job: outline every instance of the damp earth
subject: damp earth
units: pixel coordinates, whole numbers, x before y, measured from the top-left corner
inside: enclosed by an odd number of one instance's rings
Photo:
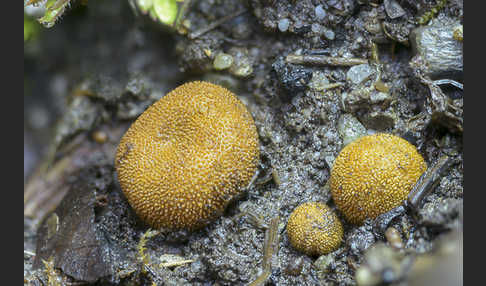
[[[170,26],[140,10],[136,1],[77,1],[68,7],[52,28],[39,27],[24,43],[24,283],[30,285],[247,285],[440,285],[448,281],[462,281],[463,185],[463,66],[463,1],[386,0],[382,1],[203,0],[179,3],[180,19]],[[198,231],[175,231],[153,230],[138,218],[123,195],[114,166],[114,158],[118,142],[130,125],[149,106],[179,85],[196,79],[222,85],[236,94],[253,116],[260,141],[260,160],[256,177],[242,195],[230,203],[219,218]],[[428,169],[402,205],[360,225],[349,224],[336,207],[331,196],[329,180],[334,160],[345,145],[362,136],[379,132],[395,134],[413,144],[426,162]],[[336,251],[320,256],[309,256],[294,249],[287,238],[286,224],[291,212],[305,202],[322,202],[334,210],[343,223],[343,239]],[[26,9],[26,16],[35,17],[37,12]]]

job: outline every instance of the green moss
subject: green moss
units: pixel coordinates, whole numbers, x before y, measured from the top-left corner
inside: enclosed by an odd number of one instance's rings
[[[39,19],[39,22],[47,28],[53,27],[55,23],[64,12],[66,8],[70,1],[68,0],[48,0],[45,5],[46,9],[44,16]]]
[[[447,2],[447,0],[437,0],[437,4],[431,8],[431,9],[426,12],[420,17],[416,20],[419,25],[423,25],[427,23],[436,16],[439,11],[444,7]]]
[[[39,30],[39,26],[37,22],[36,21],[25,14],[24,15],[24,43],[38,36]]]

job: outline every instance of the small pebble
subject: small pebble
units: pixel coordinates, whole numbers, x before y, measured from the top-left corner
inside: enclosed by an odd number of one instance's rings
[[[372,68],[367,64],[360,64],[362,65],[357,65],[350,68],[347,73],[347,80],[352,82],[354,84],[360,84],[370,78],[374,72]]]
[[[233,58],[231,55],[223,53],[219,53],[215,58],[213,64],[214,69],[219,70],[223,70],[229,68],[233,63]]]
[[[387,14],[391,19],[393,19],[401,17],[406,14],[406,13],[396,0],[385,0],[384,3],[384,7]]]
[[[252,74],[253,70],[252,64],[251,61],[250,56],[247,49],[243,48],[240,48],[234,47],[229,50],[229,52],[233,57],[233,64],[230,66],[229,71],[231,74],[237,77],[243,77],[241,78],[247,77]]]
[[[389,94],[384,92],[372,92],[370,95],[370,103],[374,104],[383,102],[388,99],[389,100],[391,100]]]
[[[366,128],[354,117],[350,114],[343,114],[338,121],[338,131],[340,135],[343,140],[343,144],[344,146],[357,139],[365,135],[366,135]]]
[[[304,27],[304,22],[298,19],[294,22],[294,31],[297,30],[298,30]]]
[[[314,90],[321,91],[325,90],[327,85],[329,85],[329,81],[324,73],[319,71],[316,71],[312,73],[312,78],[308,85],[309,87],[310,88]]]
[[[382,92],[387,93],[390,89],[390,87],[388,86],[380,80],[376,82],[375,83],[374,85],[376,90]]]
[[[311,28],[312,32],[316,33],[320,33],[322,29],[322,26],[317,23],[313,23],[311,26]]]
[[[290,23],[289,19],[285,18],[280,20],[279,19],[278,26],[279,30],[282,32],[283,32],[287,31]]]
[[[398,231],[398,230],[392,227],[390,227],[386,230],[385,235],[385,236],[390,245],[396,249],[400,249],[404,247],[404,245],[399,232]]]
[[[322,5],[319,5],[315,7],[315,11],[316,17],[318,20],[323,20],[325,18],[326,14],[325,10],[323,9]]]
[[[325,29],[325,30],[323,34],[325,38],[329,40],[333,40],[335,39],[335,35],[334,31],[333,31],[329,29]]]

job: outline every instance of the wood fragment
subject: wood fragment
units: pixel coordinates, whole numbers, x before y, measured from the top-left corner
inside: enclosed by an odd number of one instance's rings
[[[348,58],[332,57],[321,55],[301,55],[289,54],[286,58],[286,62],[293,64],[314,65],[320,66],[324,65],[337,66],[351,66],[363,64],[367,64],[369,60],[360,58]]]

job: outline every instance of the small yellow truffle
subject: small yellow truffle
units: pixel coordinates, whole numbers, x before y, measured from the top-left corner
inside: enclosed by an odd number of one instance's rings
[[[178,87],[148,108],[131,126],[119,143],[115,160],[115,165],[121,187],[130,204],[141,219],[155,228],[195,230],[204,226],[223,212],[227,204],[248,185],[256,171],[259,160],[259,147],[257,130],[251,115],[239,99],[228,90],[220,86],[204,82],[191,82]]]
[[[310,202],[299,205],[291,214],[287,224],[287,232],[291,245],[296,249],[308,255],[324,255],[337,249],[341,243],[343,232],[342,224],[337,216],[326,204],[318,202]]]
[[[362,137],[345,146],[335,160],[331,173],[330,181],[332,197],[337,207],[345,216],[348,221],[355,224],[362,224],[366,218],[374,218],[400,205],[407,197],[410,190],[427,168],[426,163],[415,147],[405,140],[397,136],[381,133]]]

